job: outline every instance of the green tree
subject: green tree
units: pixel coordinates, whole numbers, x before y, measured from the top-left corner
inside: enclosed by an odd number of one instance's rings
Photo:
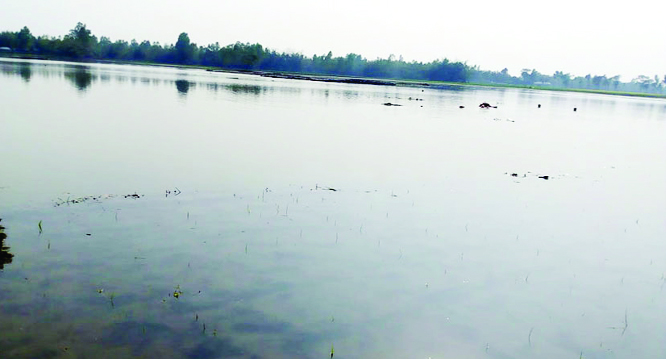
[[[638,77],[632,80],[632,83],[639,85],[639,86],[642,91],[647,91],[651,85],[652,84],[652,80],[647,76],[643,75],[639,75]]]
[[[16,48],[20,50],[26,51],[30,51],[33,49],[34,41],[35,41],[34,37],[31,33],[27,26],[25,26],[17,33],[16,40]]]
[[[619,85],[620,85],[620,75],[617,75],[610,78],[609,79],[610,85],[614,88],[612,89],[617,90]]]
[[[3,31],[5,32],[0,33],[0,47],[7,47],[11,48],[15,47],[16,39],[16,33],[7,31]]]
[[[563,71],[556,71],[553,76],[553,78],[556,84],[563,87],[569,87],[571,80],[570,74],[562,72]]]
[[[176,61],[183,64],[191,62],[193,58],[194,50],[189,38],[188,34],[183,32],[179,36],[177,41],[175,45],[176,57]]]
[[[97,43],[97,39],[86,26],[86,25],[79,22],[74,29],[70,30],[70,32],[63,41],[64,51],[66,55],[78,58],[88,58],[92,57]]]

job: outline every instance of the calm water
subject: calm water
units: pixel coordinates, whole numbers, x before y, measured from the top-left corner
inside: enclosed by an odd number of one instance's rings
[[[204,358],[330,358],[332,345],[335,358],[580,358],[665,357],[666,348],[666,100],[505,89],[450,88],[445,90],[322,83],[167,68],[2,60],[0,64],[0,224],[6,228],[0,275],[0,356],[10,358],[116,358],[121,357]],[[481,101],[497,105],[497,109],[478,109]],[[401,107],[382,106],[384,102],[400,103]]]

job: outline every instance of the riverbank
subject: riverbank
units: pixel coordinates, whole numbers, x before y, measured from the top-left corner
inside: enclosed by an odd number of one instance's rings
[[[176,64],[160,63],[140,61],[112,60],[102,60],[96,59],[84,60],[62,57],[45,56],[32,54],[0,53],[0,58],[12,58],[30,60],[65,61],[83,63],[96,63],[166,67],[188,69],[198,69],[212,72],[239,73],[256,75],[264,77],[311,81],[375,85],[384,86],[417,87],[440,89],[449,89],[456,87],[510,88],[549,91],[586,93],[607,95],[652,98],[666,98],[666,95],[659,94],[590,89],[570,88],[562,88],[546,86],[520,85],[495,83],[452,82],[388,78],[390,79],[345,76],[307,73],[298,73],[278,71],[231,69],[225,69],[217,67],[197,65]]]

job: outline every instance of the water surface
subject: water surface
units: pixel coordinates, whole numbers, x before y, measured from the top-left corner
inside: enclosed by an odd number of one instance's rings
[[[666,291],[666,220],[666,103],[662,100],[526,90],[461,87],[444,90],[312,82],[174,68],[0,60],[0,218],[5,229],[0,280],[0,351],[14,358],[49,357],[316,358],[329,357],[333,345],[336,358],[565,358],[660,357],[666,353]],[[497,105],[498,109],[478,109],[481,101]]]

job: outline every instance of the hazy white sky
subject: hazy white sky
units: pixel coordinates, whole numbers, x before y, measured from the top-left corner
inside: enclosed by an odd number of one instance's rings
[[[640,74],[663,77],[666,72],[666,47],[663,40],[664,28],[662,19],[666,4],[656,0],[608,1],[570,0],[548,1],[507,0],[449,1],[416,0],[395,2],[389,1],[339,0],[334,1],[276,0],[220,0],[214,1],[192,0],[121,0],[107,1],[85,0],[0,0],[0,30],[16,31],[27,25],[35,35],[62,36],[81,21],[97,36],[106,36],[113,39],[175,43],[180,32],[187,32],[193,42],[202,45],[218,42],[223,46],[237,41],[256,43],[280,51],[300,52],[306,55],[325,54],[331,49],[335,57],[353,52],[370,59],[400,54],[407,60],[429,61],[441,58],[465,62],[489,70],[500,70],[505,67],[516,76],[522,68],[534,68],[543,73],[552,74],[556,69],[576,75],[622,75],[622,81],[628,81]]]

